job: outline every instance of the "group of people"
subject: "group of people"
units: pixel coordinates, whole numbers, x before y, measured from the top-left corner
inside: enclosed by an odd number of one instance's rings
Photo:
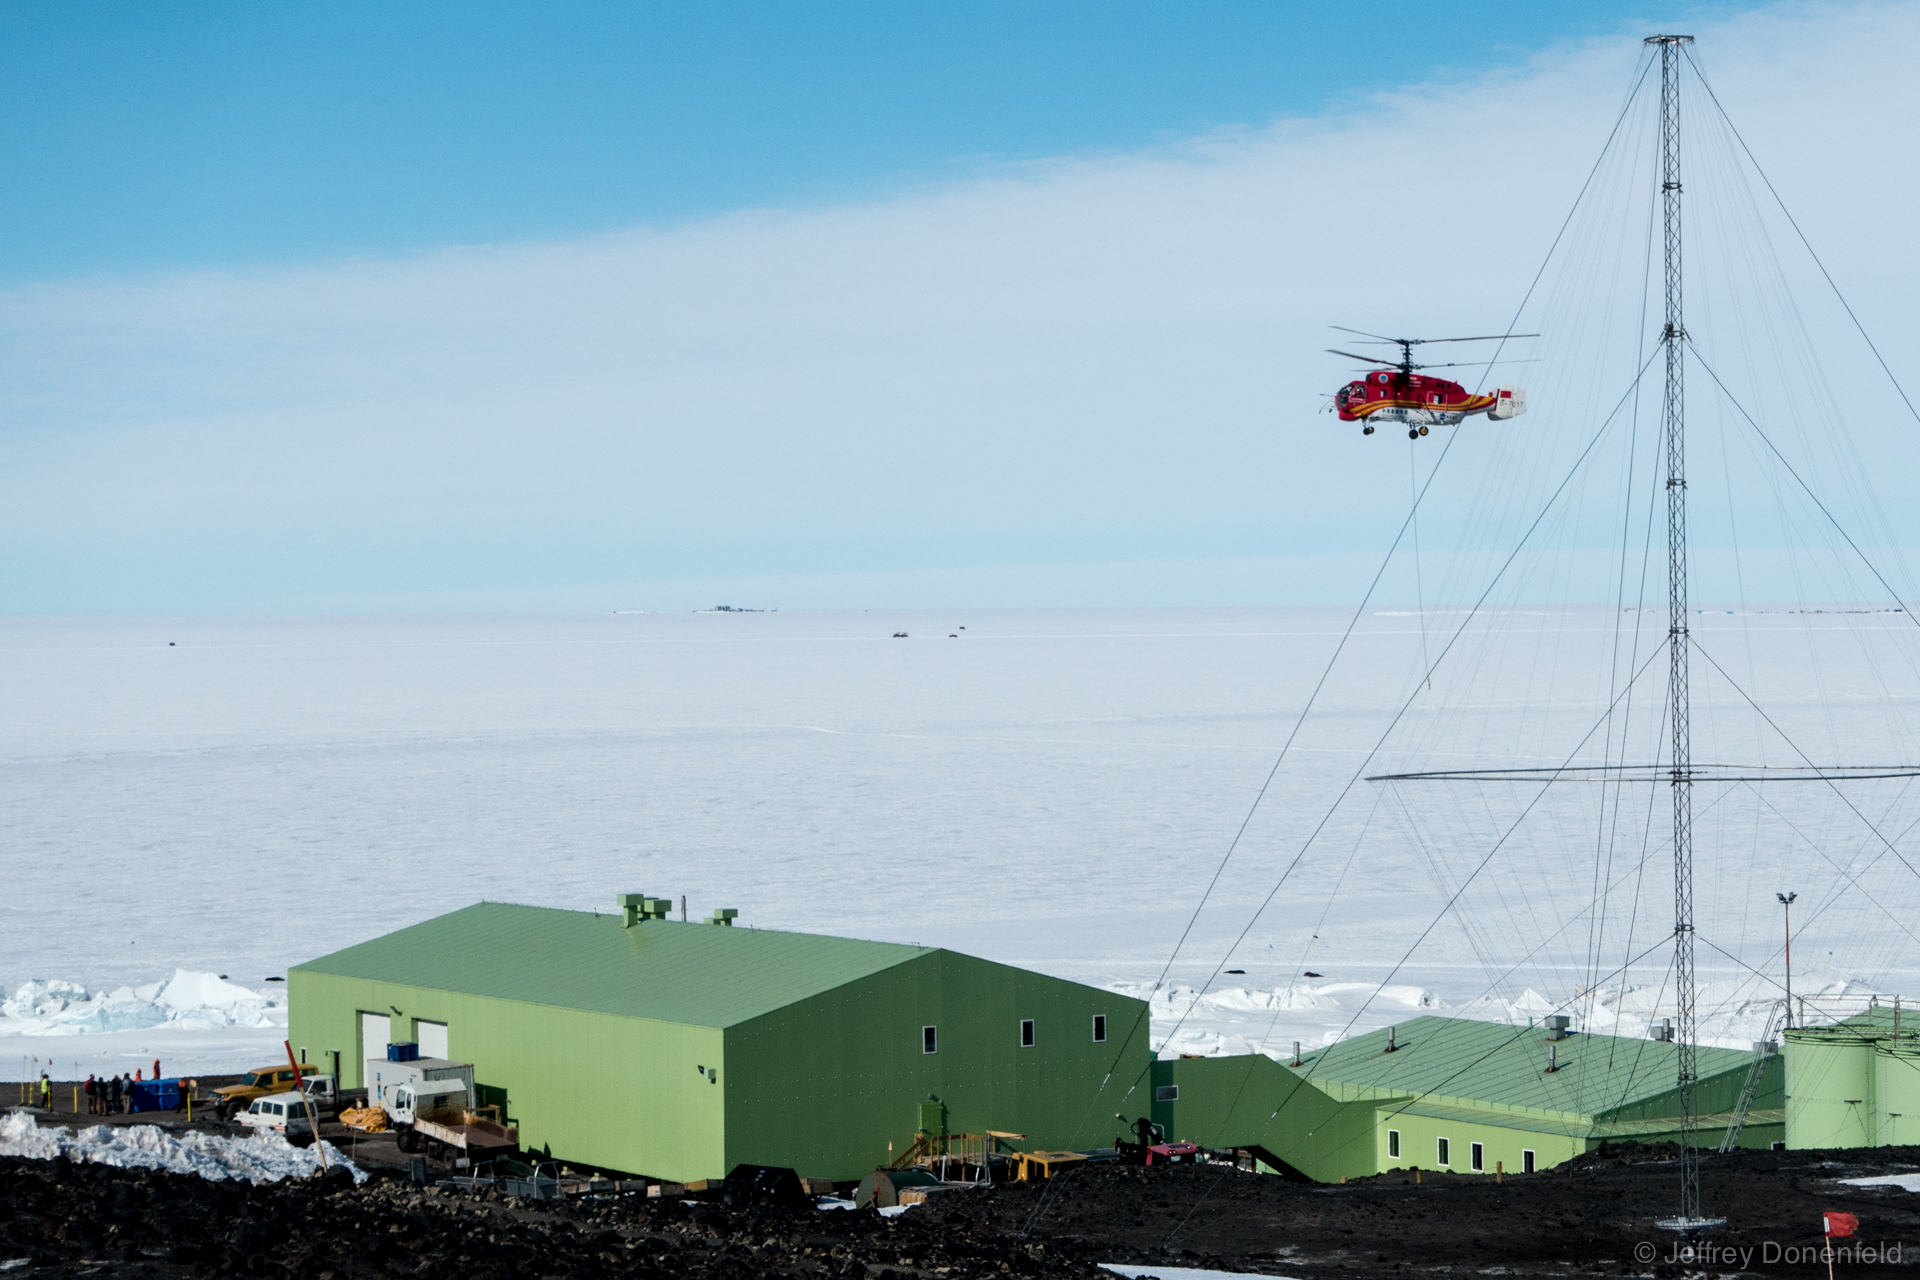
[[[99,1077],[90,1074],[83,1087],[90,1114],[118,1114],[130,1110],[133,1099],[133,1084],[142,1079],[141,1071],[137,1070],[130,1075]],[[153,1079],[160,1080],[160,1064],[156,1059],[153,1068]],[[43,1093],[45,1087],[43,1074]]]
[[[123,1075],[101,1078],[90,1075],[84,1085],[89,1114],[117,1114],[125,1111],[131,1103],[132,1087],[132,1077]]]

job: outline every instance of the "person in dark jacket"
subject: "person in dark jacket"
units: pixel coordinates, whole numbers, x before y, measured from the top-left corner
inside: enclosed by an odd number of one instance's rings
[[[121,1102],[122,1088],[121,1077],[113,1075],[110,1079],[109,1088],[109,1097],[108,1114],[117,1114],[121,1109]]]

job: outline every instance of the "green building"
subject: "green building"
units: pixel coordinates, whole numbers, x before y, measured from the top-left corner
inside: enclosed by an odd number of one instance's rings
[[[338,1069],[344,1087],[361,1085],[364,1059],[384,1057],[387,1041],[418,1041],[427,1055],[472,1062],[485,1099],[502,1101],[526,1148],[581,1164],[680,1181],[720,1177],[740,1163],[790,1167],[807,1176],[853,1179],[886,1162],[923,1125],[976,1134],[991,1129],[1023,1133],[1037,1147],[1069,1147],[1110,1137],[1077,1133],[1106,1078],[1138,1079],[1150,1071],[1142,1001],[941,949],[734,927],[729,917],[694,923],[668,920],[666,901],[623,894],[609,915],[483,902],[289,969],[291,1041]]]
[[[1785,1139],[1788,1149],[1821,1149],[1920,1144],[1920,1038],[1912,1010],[1904,1012],[1897,1006],[1877,1006],[1833,1025],[1788,1030],[1784,1035],[1786,1066]]]
[[[1305,1055],[1298,1066],[1282,1065],[1262,1055],[1160,1062],[1154,1065],[1154,1117],[1172,1137],[1210,1147],[1248,1147],[1272,1167],[1325,1182],[1411,1167],[1469,1173],[1520,1172],[1551,1167],[1608,1141],[1678,1141],[1677,1046],[1670,1042],[1573,1033],[1551,1040],[1546,1029],[1428,1015]],[[1751,1051],[1699,1048],[1697,1143],[1719,1145],[1757,1057]],[[1741,1146],[1766,1147],[1783,1136],[1781,1056],[1768,1054],[1744,1125]]]

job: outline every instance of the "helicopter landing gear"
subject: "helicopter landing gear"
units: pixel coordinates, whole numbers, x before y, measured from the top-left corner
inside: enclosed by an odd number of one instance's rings
[[[1409,439],[1418,439],[1420,433],[1419,429],[1411,428],[1409,430]]]
[[[1418,434],[1421,436],[1425,436],[1429,434],[1429,428],[1425,426],[1421,426],[1418,430]]]
[[[1375,429],[1372,425],[1365,425],[1363,428],[1363,435],[1369,435],[1374,433]]]

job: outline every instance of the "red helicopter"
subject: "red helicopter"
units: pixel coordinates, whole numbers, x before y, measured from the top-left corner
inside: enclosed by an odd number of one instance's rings
[[[1397,363],[1334,349],[1328,352],[1381,367],[1370,369],[1364,378],[1349,383],[1333,396],[1333,404],[1341,421],[1362,421],[1364,434],[1372,434],[1380,421],[1406,424],[1412,440],[1428,434],[1431,426],[1456,425],[1472,414],[1484,413],[1497,422],[1519,416],[1527,410],[1524,389],[1502,385],[1489,395],[1470,394],[1457,382],[1415,372],[1422,369],[1488,364],[1493,362],[1454,362],[1432,365],[1415,364],[1411,359],[1412,346],[1438,342],[1487,341],[1540,336],[1536,334],[1516,334],[1440,339],[1390,339],[1339,326],[1331,326],[1380,344],[1401,346],[1401,358]]]

